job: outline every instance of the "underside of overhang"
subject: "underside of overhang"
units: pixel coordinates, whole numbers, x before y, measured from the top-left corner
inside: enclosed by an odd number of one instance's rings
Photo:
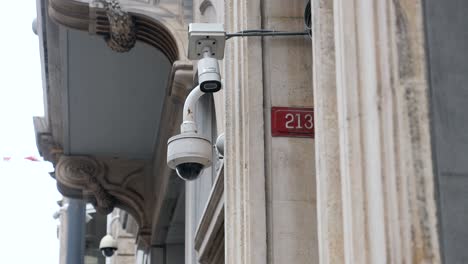
[[[140,4],[127,6],[124,12],[130,16],[138,41],[128,52],[117,52],[106,45],[114,29],[109,24],[109,15],[101,5],[69,0],[38,0],[39,7],[38,24],[42,55],[46,117],[34,119],[39,151],[44,158],[55,164],[55,175],[59,189],[63,195],[86,200],[92,202],[100,213],[110,213],[115,206],[128,211],[139,225],[139,241],[148,246],[153,243],[151,235],[165,227],[160,221],[169,209],[172,216],[175,208],[167,205],[175,197],[170,196],[176,193],[178,200],[182,184],[168,180],[172,173],[166,165],[166,140],[178,131],[181,117],[182,104],[192,84],[192,63],[185,60],[185,27],[177,16],[156,6],[146,8]]]

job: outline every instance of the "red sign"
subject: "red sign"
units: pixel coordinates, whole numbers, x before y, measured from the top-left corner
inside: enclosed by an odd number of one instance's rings
[[[272,136],[277,137],[281,136],[286,137],[307,137],[314,138],[314,115],[313,108],[302,108],[280,107],[272,107],[271,114]]]

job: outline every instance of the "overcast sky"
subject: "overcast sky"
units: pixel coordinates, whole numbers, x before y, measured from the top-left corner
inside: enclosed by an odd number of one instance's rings
[[[43,116],[43,109],[42,88],[38,37],[32,31],[32,22],[36,15],[35,0],[24,0],[22,1],[2,1],[2,13],[0,19],[0,126],[0,223],[2,240],[0,238],[0,262],[7,264],[29,264],[33,263],[44,264],[58,263],[59,246],[56,234],[57,222],[52,217],[53,213],[58,210],[57,202],[61,197],[55,186],[55,181],[46,173],[51,170],[50,164],[43,162],[31,162],[22,158],[29,156],[39,156],[35,144],[34,131],[32,123],[32,116]],[[13,157],[9,162],[3,161],[3,157]]]

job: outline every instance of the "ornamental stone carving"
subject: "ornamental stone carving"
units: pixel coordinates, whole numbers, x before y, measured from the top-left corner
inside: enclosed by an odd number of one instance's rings
[[[149,165],[149,161],[137,160],[132,160],[113,158],[97,158],[85,156],[71,156],[61,155],[55,167],[55,176],[59,184],[63,188],[58,188],[64,196],[71,197],[78,197],[92,203],[98,212],[105,214],[110,214],[115,207],[123,209],[132,215],[137,222],[139,227],[139,238],[147,243],[149,238],[148,234],[151,226],[151,210],[148,210],[150,201],[144,198],[150,197],[147,192],[149,188],[145,188],[151,179],[146,172]]]
[[[83,190],[83,197],[94,202],[95,207],[100,213],[109,214],[114,209],[115,202],[112,196],[107,193],[97,178],[103,178],[107,171],[105,164],[94,159],[86,157],[72,157],[62,156],[59,161],[56,167],[56,177],[61,183],[70,188]]]
[[[106,42],[111,49],[117,52],[127,52],[134,47],[137,37],[136,38],[135,24],[132,17],[127,12],[123,11],[118,1],[112,0],[106,3],[106,14],[109,21],[109,35],[106,39]]]

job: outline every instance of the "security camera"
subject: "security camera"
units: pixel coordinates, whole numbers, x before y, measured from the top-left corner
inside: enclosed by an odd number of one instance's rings
[[[195,117],[196,103],[200,97],[204,95],[199,86],[196,86],[190,93],[186,99],[183,111],[183,122],[181,126],[181,134],[172,137],[168,140],[167,151],[167,163],[170,168],[175,169],[178,176],[184,180],[190,181],[196,179],[204,168],[211,166],[212,162],[212,154],[213,148],[210,140],[198,134],[197,123],[196,125]]]
[[[210,140],[207,139],[195,133],[184,133],[172,137],[168,140],[167,163],[169,167],[176,170],[177,175],[183,179],[188,181],[196,179],[204,168],[211,166],[212,148]]]
[[[222,88],[221,81],[221,77],[219,69],[218,60],[211,57],[211,51],[208,47],[203,50],[204,58],[200,59],[198,63],[198,79],[200,86],[201,90],[206,93],[213,93],[218,91]]]
[[[189,26],[189,41],[188,58],[192,60],[198,60],[198,78],[200,86],[200,90],[206,93],[213,93],[218,91],[222,88],[221,78],[218,61],[224,58],[224,52],[226,35],[222,24],[204,23],[191,23]]]
[[[117,249],[118,249],[117,245],[117,241],[110,235],[108,234],[101,239],[99,248],[104,257],[112,257]]]

